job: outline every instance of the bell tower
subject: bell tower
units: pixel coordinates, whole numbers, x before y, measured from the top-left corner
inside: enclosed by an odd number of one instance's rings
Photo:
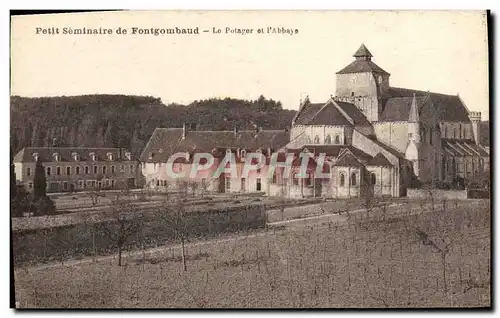
[[[381,110],[382,103],[382,99],[388,95],[389,87],[389,80],[390,74],[381,68],[372,61],[373,55],[363,43],[354,54],[355,61],[336,73],[336,99],[343,101],[349,102],[354,104],[362,111],[369,121],[378,121],[378,116]]]

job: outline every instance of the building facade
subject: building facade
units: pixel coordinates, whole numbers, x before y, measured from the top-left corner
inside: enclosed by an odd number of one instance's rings
[[[179,188],[190,186],[195,186],[200,190],[211,192],[232,193],[267,192],[268,186],[267,167],[248,172],[243,176],[246,154],[253,153],[260,153],[265,157],[286,145],[289,139],[289,133],[284,130],[265,130],[259,129],[243,131],[236,129],[232,131],[200,131],[193,129],[188,125],[184,125],[183,128],[156,128],[140,156],[142,164],[142,172],[145,178],[146,187],[160,191],[171,190],[180,190]],[[195,166],[197,154],[210,154],[214,160],[207,169],[197,171]],[[218,171],[227,156],[233,156],[234,165],[226,164]],[[167,169],[171,169],[175,174],[184,176],[174,177]],[[180,155],[168,164],[170,159],[179,154]],[[198,172],[191,175],[193,169]]]
[[[141,185],[141,165],[131,152],[120,148],[96,148],[50,147],[25,147],[14,156],[14,162],[17,182],[21,184],[29,191],[33,191],[34,177],[37,160],[41,161],[45,171],[48,192],[65,192],[78,191],[135,188]]]

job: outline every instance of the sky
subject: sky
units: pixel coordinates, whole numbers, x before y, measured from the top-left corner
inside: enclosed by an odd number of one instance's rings
[[[483,121],[489,118],[487,25],[485,12],[479,11],[216,11],[209,12],[163,11],[135,11],[24,16],[13,17],[11,27],[11,94],[25,96],[48,96],[94,94],[121,94],[159,96],[165,104],[174,103],[187,104],[194,100],[216,97],[255,99],[262,95],[282,102],[284,109],[298,109],[301,98],[308,95],[312,102],[325,102],[335,91],[335,73],[350,63],[356,50],[363,42],[374,56],[371,60],[391,74],[390,85],[455,95],[459,94],[469,110],[482,112]],[[199,28],[200,35],[130,35],[131,28],[175,28]],[[62,34],[63,28],[84,28],[112,28],[112,35],[88,35]],[[257,34],[258,29],[268,27],[298,30],[298,34]],[[226,28],[253,29],[252,34],[226,34]],[[37,28],[46,29],[59,28],[60,34],[37,34]],[[118,27],[128,30],[128,34],[115,34]],[[221,34],[213,34],[212,28],[221,29]]]

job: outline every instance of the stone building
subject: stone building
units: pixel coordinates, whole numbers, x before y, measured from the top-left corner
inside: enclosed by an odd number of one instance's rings
[[[186,182],[197,185],[201,189],[211,192],[241,193],[256,192],[268,192],[267,166],[255,171],[249,171],[248,175],[242,178],[245,157],[247,153],[262,153],[264,157],[285,146],[289,139],[289,133],[284,130],[264,130],[260,129],[240,131],[236,128],[232,131],[206,131],[196,130],[195,125],[184,125],[183,128],[156,128],[140,156],[142,164],[142,172],[145,178],[146,186],[160,191],[177,189]],[[208,169],[199,171],[192,178],[190,175],[196,154],[209,154],[213,156],[214,160]],[[233,155],[235,164],[233,171],[229,164],[224,166],[216,178],[213,177],[217,170],[228,153]],[[172,162],[172,172],[185,176],[173,178],[168,172],[169,157]],[[177,158],[172,157],[177,154],[182,154]]]
[[[459,96],[392,87],[390,83],[390,74],[372,61],[373,56],[363,44],[354,55],[355,60],[336,74],[336,92],[326,102],[312,103],[307,97],[303,100],[293,121],[290,133],[290,142],[285,148],[287,152],[306,150],[316,154],[325,153],[330,167],[330,177],[327,182],[323,182],[321,192],[324,196],[343,197],[361,196],[365,193],[395,196],[405,195],[406,189],[417,184],[436,183],[441,181],[454,182],[464,181],[489,170],[489,150],[480,144],[481,136],[481,112],[470,112]]]
[[[142,174],[139,161],[135,158],[133,154],[124,149],[118,148],[90,148],[68,147],[25,147],[15,155],[14,162],[17,182],[23,185],[28,191],[32,191],[37,160],[40,160],[45,170],[46,179],[48,192],[58,192],[81,191],[100,189],[114,189],[135,188],[141,185]]]

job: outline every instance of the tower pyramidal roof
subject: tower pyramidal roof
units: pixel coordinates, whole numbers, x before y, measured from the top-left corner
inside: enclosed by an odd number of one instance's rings
[[[373,73],[391,75],[370,60],[373,56],[366,46],[363,43],[354,54],[353,57],[355,57],[355,61],[336,73],[337,74],[360,73],[369,72]]]
[[[361,45],[358,49],[353,56],[354,57],[366,57],[370,58],[374,56],[371,53],[364,44],[361,44]]]

